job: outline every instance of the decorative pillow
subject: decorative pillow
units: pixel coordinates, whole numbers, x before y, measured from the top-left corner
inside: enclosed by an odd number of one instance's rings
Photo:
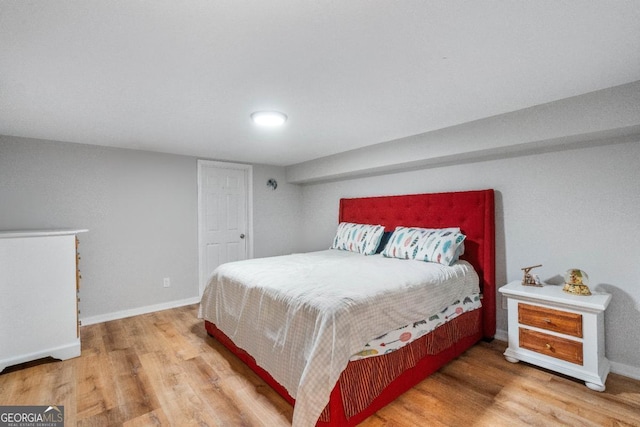
[[[386,257],[418,260],[439,263],[445,265],[451,265],[456,262],[464,249],[462,245],[466,236],[461,233],[459,228],[434,229],[429,229],[410,227],[397,227],[382,253]]]
[[[392,258],[415,259],[415,256],[419,248],[419,242],[427,235],[435,230],[412,227],[406,227],[398,226],[393,233],[383,251],[383,256]]]
[[[458,260],[457,253],[459,246],[463,243],[466,236],[458,232],[440,231],[432,233],[428,236],[425,243],[420,249],[416,258],[431,262],[436,262],[445,265],[451,265]]]
[[[379,243],[378,248],[377,248],[375,253],[378,254],[382,252],[386,246],[393,232],[384,232]]]
[[[405,243],[410,244],[414,250],[418,242],[415,238],[419,239],[433,232],[441,231],[460,232],[460,228],[456,227],[438,229],[430,228],[408,227],[398,226],[389,239],[388,244],[384,249],[383,255],[390,257],[398,257],[408,259],[414,259],[408,251],[403,249]],[[464,254],[464,243],[462,243],[458,249],[459,255]],[[392,253],[395,249],[396,254],[404,254],[401,256],[397,256]],[[408,238],[412,242],[406,242]],[[407,236],[406,240],[401,238]]]
[[[339,224],[335,237],[330,249],[336,249],[362,253],[365,255],[371,255],[375,253],[384,232],[384,227],[380,225],[376,225],[360,224],[343,222]]]

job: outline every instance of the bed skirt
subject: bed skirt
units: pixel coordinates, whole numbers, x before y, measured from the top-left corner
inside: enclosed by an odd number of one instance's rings
[[[330,396],[330,400],[318,420],[317,426],[354,426],[370,416],[447,363],[457,357],[483,337],[482,307],[463,314],[400,349],[384,355],[350,362],[342,373]],[[208,333],[220,342],[244,362],[288,402],[295,406],[295,401],[283,386],[273,379],[267,371],[257,365],[253,357],[238,347],[221,331],[212,323],[205,321],[205,327]]]

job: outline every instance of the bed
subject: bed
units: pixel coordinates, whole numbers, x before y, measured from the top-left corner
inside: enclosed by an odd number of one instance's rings
[[[232,324],[223,316],[215,317],[212,312],[233,310],[234,302],[216,290],[218,297],[203,298],[199,315],[205,318],[206,331],[232,351],[281,395],[294,406],[293,425],[346,426],[356,425],[431,374],[483,338],[492,339],[495,333],[495,234],[493,190],[341,199],[338,223],[381,224],[386,232],[393,232],[398,226],[436,228],[459,227],[466,237],[464,241],[465,249],[459,264],[469,264],[476,273],[482,307],[463,312],[430,332],[390,353],[359,359],[347,358],[339,352],[348,346],[352,352],[351,343],[340,341],[341,333],[331,322],[328,335],[334,346],[328,356],[315,360],[315,353],[307,353],[297,358],[307,360],[309,365],[300,367],[302,379],[321,377],[308,387],[292,388],[291,380],[280,367],[290,365],[295,372],[299,360],[282,359],[282,366],[269,365],[261,353],[261,346],[252,340],[242,342],[242,335],[236,331],[254,329],[253,325],[265,323],[265,333],[271,333],[270,347],[281,341],[277,335],[284,333],[276,327],[269,328],[267,319],[259,319],[260,313],[285,313],[279,304],[287,298],[274,297],[271,301],[263,295],[259,297],[260,304],[268,300],[260,309],[245,308],[244,302],[236,307],[246,309],[246,313],[234,313],[237,317],[251,319],[251,325]],[[302,268],[295,274],[306,275],[304,268],[295,265],[301,257],[311,259],[303,261],[313,263],[316,255],[310,254],[287,259],[283,262],[293,262],[291,269]],[[253,286],[246,286],[245,298],[254,298],[256,291]],[[373,263],[377,257],[360,257],[352,262]],[[374,264],[362,264],[361,271],[376,270]],[[305,311],[298,306],[286,317]],[[340,262],[344,263],[342,254],[332,254]],[[265,265],[270,261],[264,260],[251,262]],[[322,325],[339,316],[332,316],[329,321],[323,318]],[[269,373],[262,365],[269,366]],[[237,344],[229,336],[236,337]],[[325,345],[315,345],[322,349]]]

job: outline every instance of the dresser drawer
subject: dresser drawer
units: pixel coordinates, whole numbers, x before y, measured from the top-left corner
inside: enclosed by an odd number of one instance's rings
[[[583,344],[579,342],[535,331],[524,328],[519,328],[519,346],[526,349],[552,357],[580,365],[583,365]]]
[[[582,314],[568,312],[537,306],[522,303],[518,303],[518,322],[523,325],[531,326],[581,338],[583,337],[582,322]]]

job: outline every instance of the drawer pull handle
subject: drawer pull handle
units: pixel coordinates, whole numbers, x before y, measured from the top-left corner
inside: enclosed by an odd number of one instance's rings
[[[544,322],[548,324],[552,323],[551,322],[551,320],[546,318],[542,320],[544,321]]]
[[[551,344],[550,343],[546,343],[545,345],[546,349],[550,351],[554,351],[554,350]]]

